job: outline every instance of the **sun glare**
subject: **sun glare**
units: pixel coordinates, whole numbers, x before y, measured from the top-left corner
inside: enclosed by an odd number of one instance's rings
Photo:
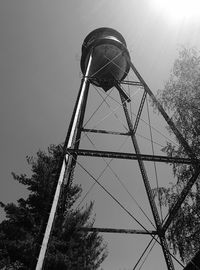
[[[174,21],[187,20],[195,20],[199,18],[200,18],[200,0],[154,0],[154,4],[160,13],[161,12],[172,20]]]

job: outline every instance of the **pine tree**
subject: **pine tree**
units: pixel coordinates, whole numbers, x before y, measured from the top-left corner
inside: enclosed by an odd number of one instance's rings
[[[1,222],[0,227],[0,269],[21,269],[25,270],[34,269],[45,225],[47,220],[56,186],[56,181],[59,170],[59,161],[62,155],[62,145],[51,145],[48,149],[47,155],[44,151],[38,151],[36,157],[27,157],[27,161],[30,166],[33,174],[29,177],[25,174],[18,175],[12,173],[14,179],[27,187],[29,194],[27,199],[20,198],[16,204],[12,203],[5,204],[1,202],[1,206],[4,210],[6,214],[6,219]],[[63,205],[59,205],[55,221],[54,229],[51,237],[45,262],[45,269],[74,270],[82,269],[88,270],[97,269],[107,256],[107,250],[102,238],[98,233],[93,233],[80,231],[79,227],[92,226],[95,218],[91,218],[92,213],[93,203],[91,203],[83,209],[73,209],[74,204],[81,194],[81,187],[77,185],[68,186],[64,204],[64,212]]]
[[[179,56],[175,61],[171,75],[165,86],[163,91],[158,91],[158,96],[159,100],[171,116],[176,126],[182,134],[196,156],[199,160],[200,154],[200,53],[195,49],[188,49],[184,48],[179,51]],[[167,235],[169,242],[175,253],[179,253],[180,256],[183,262],[188,262],[200,248],[200,178],[198,177],[197,181],[182,205],[168,230]],[[160,188],[159,192],[162,199],[162,203],[169,208],[175,203],[179,196],[182,189],[190,178],[194,171],[193,166],[182,164],[173,164],[173,173],[177,180],[177,182],[169,187]],[[170,156],[181,157],[187,157],[187,154],[181,145],[176,146],[169,143],[162,150]]]

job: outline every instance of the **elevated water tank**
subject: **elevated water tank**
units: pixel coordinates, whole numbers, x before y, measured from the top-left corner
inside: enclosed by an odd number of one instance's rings
[[[106,91],[113,87],[116,80],[119,82],[124,79],[127,75],[129,71],[130,67],[126,57],[130,58],[126,45],[126,43],[123,37],[120,33],[113,29],[109,28],[98,28],[90,33],[85,39],[82,46],[81,69],[83,74],[85,74],[89,56],[92,51],[92,61],[89,75],[91,83],[97,86],[101,87]]]

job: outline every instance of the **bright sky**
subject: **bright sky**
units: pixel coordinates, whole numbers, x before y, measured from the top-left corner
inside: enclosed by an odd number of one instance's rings
[[[190,23],[196,21],[196,23],[199,19],[199,14],[200,4],[198,0],[153,0],[152,2],[152,6],[154,6],[158,11],[163,13],[166,17],[167,20],[171,20],[176,26],[184,21],[187,21],[190,25]]]
[[[25,159],[26,155],[34,155],[39,148],[44,149],[51,143],[57,144],[64,140],[79,87],[81,74],[80,69],[81,46],[84,38],[91,31],[102,26],[114,28],[124,36],[133,62],[155,94],[168,78],[174,60],[177,56],[180,46],[194,47],[200,48],[200,8],[195,0],[185,1],[175,0],[171,1],[161,0],[112,0],[108,1],[104,0],[76,0],[72,1],[56,0],[37,0],[33,1],[21,0],[16,1],[4,0],[0,3],[0,88],[1,150],[1,179],[0,200],[4,202],[16,201],[20,196],[24,196],[25,190],[11,179],[11,171],[18,173],[29,172]],[[112,251],[110,256],[104,264],[104,270],[132,269],[138,257],[134,255],[140,247],[140,238],[126,237],[126,241],[122,240],[123,235],[118,238],[112,236],[106,241],[112,241],[111,246]],[[142,269],[155,269],[154,262],[160,251],[155,249],[146,265]],[[110,214],[105,205],[99,206],[100,210],[105,209],[101,222],[105,226]],[[117,223],[118,208],[113,207],[112,211],[116,213],[110,223]],[[131,223],[121,217],[122,227],[131,227]],[[85,177],[83,185],[87,185]],[[121,245],[121,249],[115,248]]]

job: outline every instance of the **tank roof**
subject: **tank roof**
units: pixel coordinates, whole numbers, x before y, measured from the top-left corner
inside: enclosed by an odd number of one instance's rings
[[[93,38],[97,38],[98,36],[102,36],[102,34],[103,34],[116,37],[117,38],[126,46],[126,42],[122,35],[116,30],[111,28],[105,27],[100,27],[102,28],[98,28],[89,33],[84,40],[82,49],[84,49],[84,44],[87,44],[89,40],[90,41]]]

